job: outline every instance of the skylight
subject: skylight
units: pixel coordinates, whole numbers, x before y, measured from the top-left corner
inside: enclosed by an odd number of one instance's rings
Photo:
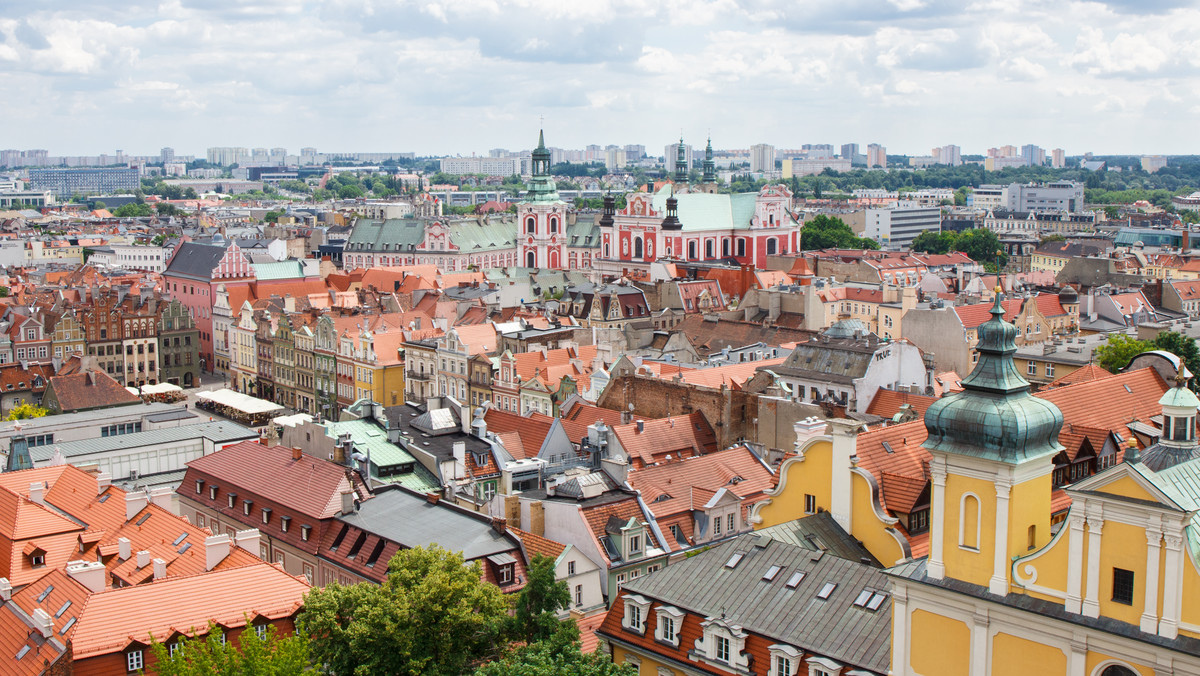
[[[763,576],[763,580],[769,581],[773,581],[782,569],[782,567],[778,565],[771,565]]]
[[[803,580],[806,575],[806,573],[802,571],[795,571],[789,578],[786,584],[787,587],[793,589],[797,587],[799,583]]]
[[[836,588],[838,584],[830,582],[825,583],[825,584],[817,595],[818,599],[827,600],[831,595]]]
[[[142,518],[137,521],[135,525],[139,526],[141,525],[149,519],[151,515],[151,513],[146,513]]]
[[[188,534],[184,532],[173,541],[172,545],[177,546],[185,539],[186,539]]]
[[[875,593],[867,605],[868,609],[873,611],[878,610],[881,605],[886,598],[886,595],[878,593]]]
[[[744,558],[744,554],[740,552],[735,552],[729,559],[725,564],[725,567],[732,569],[736,567],[740,561]]]
[[[49,585],[37,598],[37,602],[40,603],[44,601],[54,589],[54,585]]]
[[[857,607],[865,607],[874,594],[873,590],[864,589],[854,601],[853,605]]]
[[[72,605],[72,602],[68,600],[61,606],[55,614],[55,618],[61,617],[66,610]]]

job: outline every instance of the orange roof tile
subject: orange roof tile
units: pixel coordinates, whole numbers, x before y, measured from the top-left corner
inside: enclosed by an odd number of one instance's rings
[[[697,411],[688,415],[642,421],[644,431],[638,432],[638,421],[613,427],[612,431],[620,445],[631,458],[631,466],[635,468],[651,465],[663,460],[667,454],[677,458],[706,454],[717,450],[716,438],[712,427],[702,413]]]
[[[274,565],[262,562],[252,565],[93,593],[80,615],[74,637],[74,655],[77,660],[122,650],[132,642],[147,643],[151,635],[159,641],[167,639],[176,631],[205,630],[210,620],[226,627],[244,626],[246,616],[273,619],[289,617],[300,608],[309,587],[302,577],[292,577]]]
[[[730,389],[740,389],[745,382],[755,376],[759,368],[767,368],[781,364],[786,360],[785,356],[771,359],[766,359],[750,362],[742,362],[707,368],[685,370],[680,372],[680,377],[690,385],[719,389],[724,386]]]
[[[51,617],[55,634],[61,639],[70,640],[75,627],[73,623],[65,634],[60,632],[66,624],[77,617],[84,606],[91,592],[87,587],[73,579],[63,568],[50,570],[14,594],[12,600],[28,614],[32,615],[35,609],[41,608]]]
[[[880,388],[876,393],[865,413],[891,419],[900,410],[901,405],[910,404],[921,417],[930,405],[937,401],[937,397],[932,397],[893,390]]]
[[[1069,373],[1062,376],[1049,384],[1046,389],[1084,382],[1089,382],[1113,376],[1113,374],[1105,370],[1094,363],[1088,363],[1088,364]]]
[[[508,528],[521,542],[530,561],[536,555],[557,559],[566,549],[566,545],[536,534],[515,528]]]

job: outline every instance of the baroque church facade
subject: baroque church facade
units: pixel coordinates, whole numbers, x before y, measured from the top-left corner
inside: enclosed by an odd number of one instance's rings
[[[540,132],[538,145],[532,154],[532,173],[524,200],[517,204],[517,212],[473,216],[429,215],[403,219],[359,219],[345,244],[343,259],[347,269],[387,266],[432,264],[447,272],[506,267],[522,267],[540,269],[590,269],[599,249],[599,234],[594,214],[580,214],[559,197],[556,185],[550,174],[550,153]]]

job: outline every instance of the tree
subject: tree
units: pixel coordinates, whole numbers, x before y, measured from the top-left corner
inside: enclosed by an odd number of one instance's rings
[[[1052,233],[1044,236],[1040,238],[1040,243],[1043,244],[1050,242],[1060,242],[1065,241],[1065,236],[1059,233]]]
[[[956,234],[951,231],[944,231],[924,230],[915,238],[910,246],[912,251],[934,254],[944,254],[949,252],[954,246],[956,239]]]
[[[810,250],[834,248],[853,249],[878,249],[879,245],[873,240],[856,236],[847,224],[841,219],[820,214],[804,224],[801,233],[802,250]]]
[[[102,210],[107,208],[107,204],[103,201],[97,200],[93,205],[93,210]]]
[[[48,414],[48,409],[28,403],[23,403],[10,410],[9,413],[4,420],[11,421],[44,417]]]
[[[1111,205],[1104,207],[1104,211],[1107,219],[1117,219],[1120,215],[1120,209],[1116,206]]]
[[[605,655],[599,653],[585,654],[581,652],[577,642],[561,645],[553,641],[540,641],[507,655],[503,660],[486,664],[475,672],[474,676],[560,676],[568,674],[572,676],[637,676],[636,668],[629,664],[616,665]]]
[[[284,212],[273,210],[267,212],[264,216],[264,222],[271,223],[277,223],[279,219],[284,213]]]
[[[1200,352],[1194,339],[1174,331],[1165,331],[1158,334],[1154,340],[1152,349],[1158,349],[1167,351],[1179,357],[1187,368],[1193,375],[1200,374]],[[1189,385],[1194,391],[1197,387],[1197,382],[1194,378],[1189,381]]]
[[[299,628],[310,637],[313,659],[327,671],[341,676],[381,674],[459,675],[469,664],[493,657],[509,619],[510,604],[497,587],[481,580],[480,564],[464,565],[462,555],[449,552],[436,545],[398,551],[389,564],[387,581],[381,586],[364,583],[348,586],[332,585],[311,591],[299,616]]]
[[[246,629],[236,641],[222,641],[223,630],[210,622],[207,634],[180,639],[181,646],[172,657],[167,647],[152,637],[151,646],[159,676],[288,676],[305,673],[316,673],[310,663],[309,640],[303,635],[279,637],[273,624],[268,626],[266,637],[260,638],[247,621]]]
[[[149,204],[141,203],[130,203],[121,206],[112,211],[113,216],[120,218],[143,217],[151,216],[153,211]]]
[[[953,246],[953,250],[962,252],[978,263],[993,263],[1002,268],[1006,264],[1007,256],[1001,252],[1000,242],[993,231],[982,228],[975,228],[969,230],[965,230],[957,235]]]
[[[1147,341],[1139,340],[1125,334],[1118,333],[1109,335],[1105,343],[1096,347],[1094,351],[1094,357],[1102,368],[1114,373],[1125,367],[1137,354],[1154,349],[1154,344]]]
[[[550,638],[565,624],[556,617],[556,611],[569,607],[571,601],[570,590],[565,581],[555,580],[555,559],[536,554],[531,561],[527,573],[527,584],[518,594],[513,619],[513,633],[515,637],[528,643]]]

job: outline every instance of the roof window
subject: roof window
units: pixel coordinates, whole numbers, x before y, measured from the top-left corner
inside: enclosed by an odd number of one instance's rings
[[[782,569],[782,567],[778,565],[771,565],[762,578],[762,579],[766,581],[773,581],[777,577],[779,573]]]
[[[838,583],[828,582],[825,584],[817,595],[817,598],[824,600],[828,599],[836,588]]]
[[[726,568],[732,569],[736,567],[744,557],[744,553],[740,552],[735,552],[729,559],[725,564]]]
[[[806,573],[802,571],[795,571],[789,578],[785,586],[792,589],[796,588],[806,575]]]

